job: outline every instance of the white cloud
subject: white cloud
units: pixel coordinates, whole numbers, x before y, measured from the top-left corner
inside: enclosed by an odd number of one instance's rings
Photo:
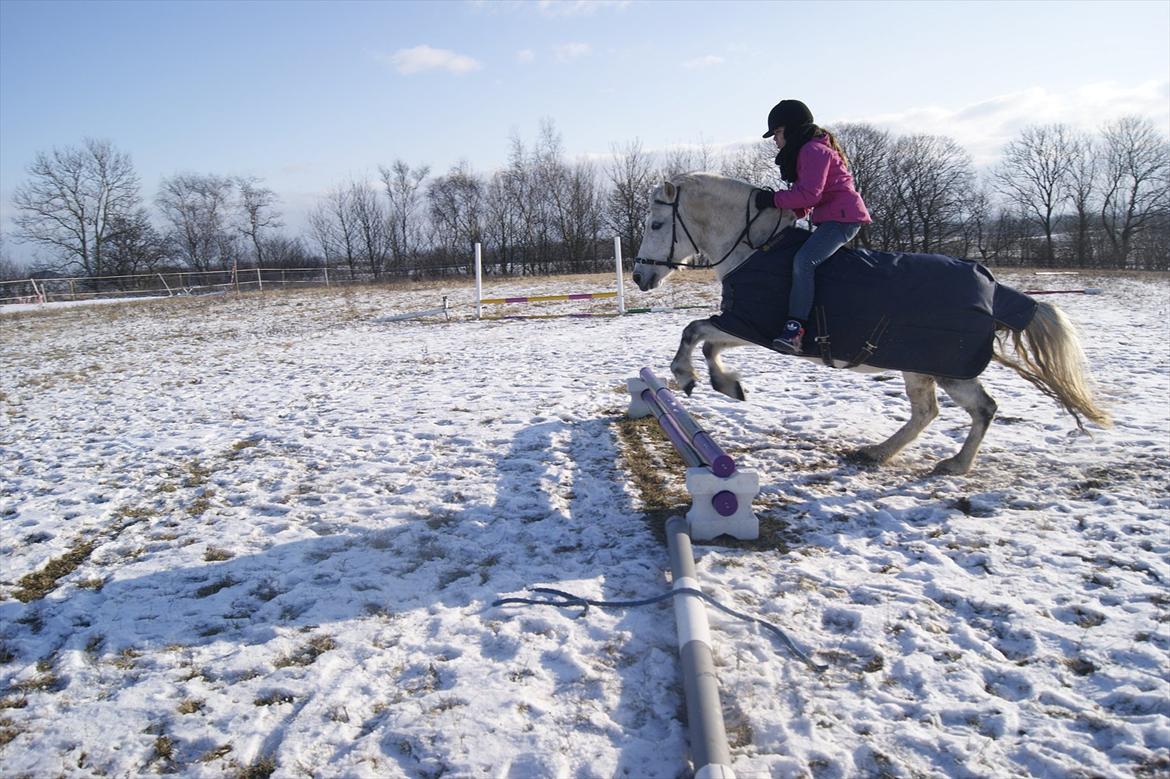
[[[388,62],[401,74],[412,74],[430,70],[445,70],[458,75],[481,69],[481,64],[473,58],[445,49],[437,49],[424,44],[412,48],[399,50],[388,56],[379,54],[379,59]]]
[[[555,47],[555,55],[558,61],[563,62],[567,62],[589,55],[592,50],[589,44],[581,43],[569,43]]]
[[[995,162],[1000,158],[1003,147],[1017,136],[1024,126],[1060,123],[1095,134],[1108,122],[1127,115],[1147,117],[1163,130],[1170,126],[1170,104],[1167,100],[1170,81],[1150,81],[1138,85],[1124,86],[1112,82],[1091,84],[1063,90],[1035,87],[997,96],[965,106],[945,107],[932,105],[911,107],[903,111],[877,115],[852,117],[838,121],[867,122],[901,135],[922,134],[950,136],[966,148],[979,166]]]
[[[516,52],[515,58],[517,62],[526,64],[535,61],[535,53],[529,49],[524,49]]]
[[[682,63],[682,67],[689,69],[697,69],[710,67],[720,65],[724,63],[724,58],[714,55],[707,55],[689,60]]]

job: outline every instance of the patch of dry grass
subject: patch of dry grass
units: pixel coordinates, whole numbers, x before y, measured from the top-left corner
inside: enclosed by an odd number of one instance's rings
[[[197,699],[184,699],[176,709],[179,714],[186,715],[196,713],[202,710],[204,706],[204,701]]]
[[[280,668],[295,666],[309,666],[322,654],[336,648],[336,643],[331,636],[321,635],[314,638],[294,652],[276,660],[275,667]]]
[[[240,582],[230,577],[224,577],[214,582],[197,589],[195,593],[195,597],[200,599],[208,597],[222,590],[235,585]]]
[[[236,775],[236,779],[268,779],[276,770],[277,765],[274,757],[270,756],[262,756],[248,766],[240,770]]]
[[[0,717],[0,748],[4,747],[20,735],[23,731],[17,727],[15,723],[11,718],[5,717]]]
[[[59,581],[74,571],[88,559],[96,546],[96,541],[80,540],[62,556],[52,559],[41,569],[28,574],[20,579],[14,597],[25,603],[42,598],[55,589]]]
[[[89,537],[76,540],[68,552],[51,560],[40,569],[26,575],[20,579],[14,597],[25,603],[42,598],[57,588],[58,583],[87,561],[99,543],[111,541],[130,526],[157,515],[155,509],[145,508],[124,507],[115,512],[113,524],[95,537]],[[101,580],[87,579],[79,585],[100,590]]]

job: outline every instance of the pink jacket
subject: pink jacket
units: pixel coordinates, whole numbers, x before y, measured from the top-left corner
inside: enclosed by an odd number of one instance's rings
[[[849,223],[870,223],[872,220],[860,195],[855,188],[852,176],[846,168],[841,157],[829,144],[827,138],[820,136],[810,140],[801,147],[797,157],[797,180],[790,189],[774,192],[774,202],[777,208],[794,210],[799,218],[803,218],[812,209],[812,223],[819,224],[830,221]]]

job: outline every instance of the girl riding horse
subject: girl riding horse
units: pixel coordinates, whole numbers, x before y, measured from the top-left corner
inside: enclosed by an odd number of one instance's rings
[[[848,170],[846,156],[831,133],[817,126],[808,107],[799,100],[782,100],[769,113],[765,138],[772,137],[779,151],[775,160],[781,169],[781,177],[790,184],[789,190],[773,192],[765,189],[755,194],[755,203],[759,210],[774,208],[793,210],[797,218],[803,218],[811,211],[815,231],[794,257],[792,283],[788,308],[788,320],[782,332],[772,343],[775,348],[791,354],[799,354],[814,296],[816,268],[857,235],[862,225],[872,221]]]

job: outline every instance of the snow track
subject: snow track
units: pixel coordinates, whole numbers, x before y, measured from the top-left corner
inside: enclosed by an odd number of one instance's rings
[[[626,404],[624,380],[644,364],[664,370],[691,311],[621,318],[377,323],[377,318],[421,307],[410,291],[299,291],[79,308],[0,317],[0,774],[90,776],[174,771],[193,778],[272,769],[276,775],[674,777],[685,771],[686,733],[670,606],[626,611],[490,608],[491,600],[541,584],[604,600],[646,597],[666,590],[668,559],[626,463],[617,424]],[[703,589],[728,605],[779,624],[832,668],[819,678],[788,656],[767,633],[711,611],[717,666],[737,776],[1129,775],[1170,770],[1170,511],[1170,339],[1165,278],[1083,277],[1106,294],[1056,300],[1085,331],[1112,335],[1086,347],[1115,428],[1084,437],[1053,403],[1000,365],[984,374],[1001,411],[970,477],[928,478],[929,466],[959,447],[966,414],[949,404],[923,438],[883,469],[861,469],[840,457],[847,449],[885,437],[909,411],[897,375],[838,373],[752,349],[729,353],[750,395],[737,404],[701,386],[686,405],[697,418],[719,417],[720,443],[745,467],[761,473],[761,542],[698,547]],[[714,301],[714,288],[697,277],[628,302],[679,305]],[[526,293],[554,292],[563,281],[530,282]]]

